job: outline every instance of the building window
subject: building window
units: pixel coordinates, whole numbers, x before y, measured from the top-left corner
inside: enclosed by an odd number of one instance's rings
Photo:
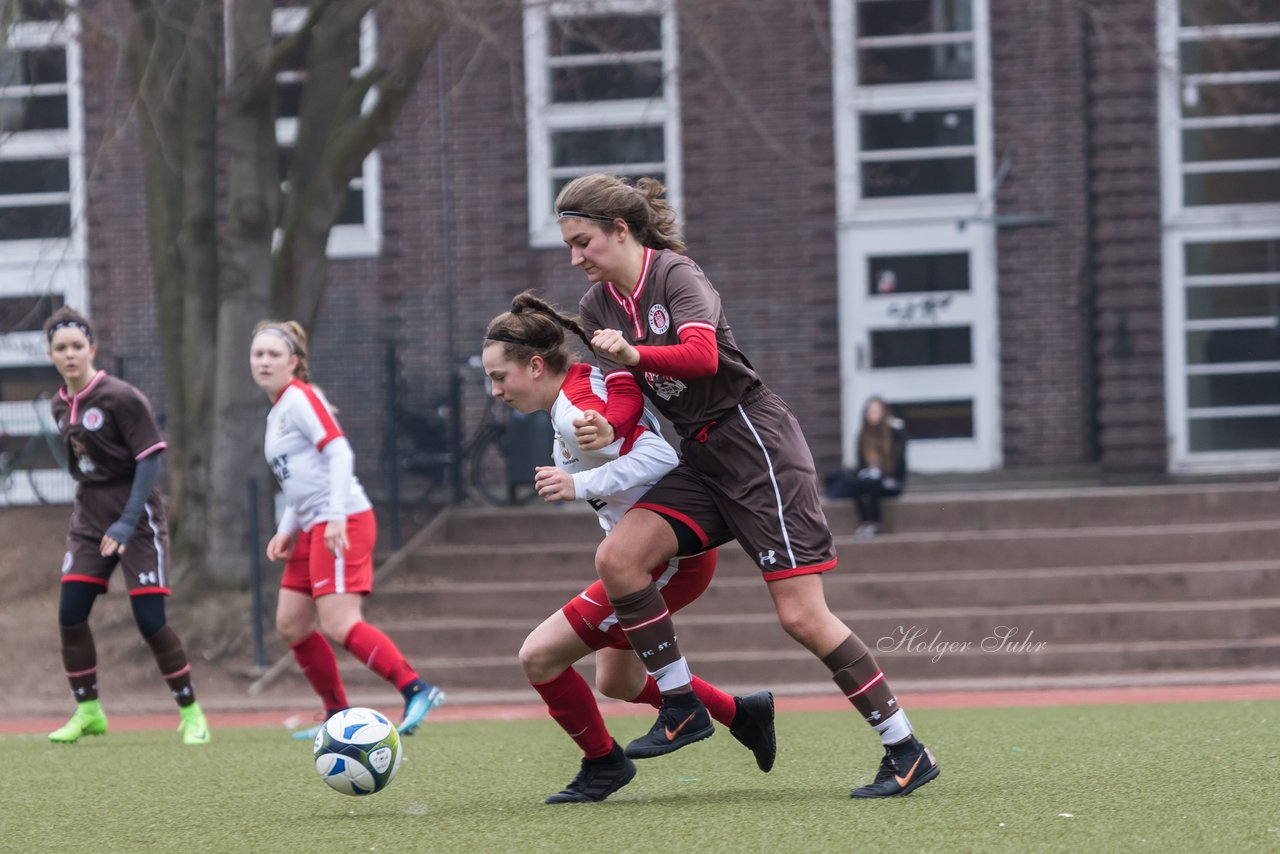
[[[1166,231],[1164,257],[1167,388],[1173,441],[1172,470],[1234,471],[1280,464],[1280,181],[1280,5],[1229,0],[1160,0],[1162,159]]]
[[[1181,158],[1181,196],[1184,207],[1280,203],[1280,5],[1272,3],[1208,2],[1204,0],[1183,0],[1179,3],[1176,58],[1181,78],[1178,97]]]
[[[85,307],[85,244],[80,67],[78,20],[65,3],[48,0],[22,0],[6,4],[6,30],[0,50],[0,371],[46,362],[40,327],[53,308],[64,303]]]
[[[376,150],[365,159],[361,173],[350,182],[345,203],[329,236],[328,251],[329,257],[359,257],[379,254],[381,244],[380,157]],[[299,111],[305,74],[304,58],[298,57],[277,74],[277,137],[283,186],[287,190],[287,162],[297,137]],[[373,66],[377,56],[377,34],[373,17],[370,13],[362,19],[358,50],[350,57],[353,76],[362,74]],[[308,7],[278,3],[273,12],[273,30],[277,41],[298,30],[306,19]],[[365,107],[371,106],[373,94],[366,98]]]
[[[856,124],[861,197],[867,199],[957,195],[971,196],[977,192],[977,139],[975,131],[975,112],[979,94],[976,83],[974,14],[971,0],[855,0],[853,14],[854,69],[857,104]]]
[[[528,3],[524,12],[528,135],[530,236],[532,246],[560,246],[561,238],[553,216],[554,199],[568,181],[588,173],[605,172],[633,178],[648,176],[662,180],[668,186],[668,197],[679,208],[681,179],[679,149],[677,62],[673,0],[578,0],[574,2]]]

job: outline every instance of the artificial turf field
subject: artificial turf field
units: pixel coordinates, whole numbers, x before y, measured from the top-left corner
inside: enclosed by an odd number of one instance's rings
[[[541,801],[577,772],[577,749],[548,720],[431,722],[405,742],[406,761],[388,790],[364,798],[345,797],[325,787],[312,768],[309,743],[291,741],[281,728],[219,729],[208,748],[183,748],[172,731],[119,731],[70,746],[50,745],[42,735],[0,735],[6,768],[0,817],[0,852],[523,852],[1134,851],[1280,851],[1280,700],[1242,702],[984,709],[916,710],[911,721],[942,764],[941,776],[908,797],[869,802],[849,800],[848,789],[869,779],[881,754],[875,739],[848,712],[785,712],[778,716],[779,757],[773,772],[761,775],[748,753],[725,731],[667,757],[641,761],[635,781],[601,804],[546,806]],[[608,721],[620,741],[641,734],[648,720],[622,716]]]

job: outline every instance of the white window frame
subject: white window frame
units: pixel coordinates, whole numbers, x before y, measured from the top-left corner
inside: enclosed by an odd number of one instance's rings
[[[383,237],[381,193],[381,160],[379,151],[375,149],[363,161],[361,175],[352,180],[349,186],[362,191],[364,222],[357,224],[335,224],[330,231],[327,244],[327,255],[331,258],[350,258],[375,257],[381,253]],[[357,75],[367,72],[377,61],[378,37],[373,12],[362,17],[359,39],[359,65],[352,73]],[[274,8],[272,16],[273,32],[277,35],[286,35],[296,31],[306,19],[308,9],[303,7]],[[295,117],[276,119],[277,145],[290,148],[297,139],[298,122]],[[376,102],[377,90],[375,86],[365,95],[361,110],[368,112]],[[301,79],[306,75],[296,72],[282,72],[276,79]]]
[[[1258,161],[1214,162],[1210,164],[1183,164],[1182,130],[1189,128],[1229,124],[1242,126],[1280,123],[1280,116],[1255,115],[1228,122],[1217,119],[1182,118],[1181,102],[1186,84],[1217,82],[1280,81],[1280,71],[1181,75],[1180,45],[1197,31],[1233,35],[1280,35],[1280,19],[1272,23],[1201,27],[1181,27],[1178,0],[1157,0],[1157,35],[1160,60],[1158,81],[1163,234],[1162,246],[1165,407],[1169,454],[1168,467],[1171,473],[1212,474],[1273,470],[1280,466],[1280,448],[1248,451],[1191,452],[1189,420],[1199,414],[1278,415],[1280,406],[1216,407],[1211,410],[1190,409],[1186,384],[1190,375],[1217,372],[1213,367],[1188,365],[1185,333],[1198,328],[1224,328],[1242,325],[1237,321],[1188,322],[1186,318],[1186,287],[1202,281],[1189,282],[1185,270],[1185,248],[1188,243],[1280,239],[1280,203],[1185,206],[1183,176],[1194,171],[1226,171],[1232,167],[1280,166],[1280,158]],[[1230,367],[1273,367],[1272,363],[1234,364]],[[1265,278],[1250,275],[1251,282]],[[1245,326],[1258,326],[1245,320]]]
[[[603,170],[633,172],[648,167],[663,173],[667,198],[678,211],[682,208],[681,136],[676,13],[676,0],[525,0],[524,29],[528,178],[529,237],[532,248],[557,248],[564,245],[555,218],[551,185],[556,173],[551,164],[551,135],[556,131],[616,128],[642,125],[663,127],[664,163],[629,163],[601,165]],[[550,99],[549,19],[557,17],[570,17],[589,14],[662,15],[662,41],[663,97],[555,105]]]
[[[70,235],[64,238],[0,241],[0,297],[37,296],[61,296],[66,304],[87,310],[87,227],[83,140],[83,97],[79,16],[71,9],[62,21],[13,23],[6,37],[5,49],[24,50],[64,46],[66,51],[67,130],[16,131],[0,138],[0,159],[11,160],[67,158],[69,187],[66,193],[8,197],[14,201],[66,201],[69,205]],[[47,344],[39,331],[4,334],[0,330],[0,368],[39,365],[47,363]]]
[[[993,135],[990,54],[987,0],[973,0],[973,33],[947,33],[912,36],[851,38],[856,32],[856,0],[832,0],[833,52],[837,137],[845,143],[837,147],[838,215],[842,221],[859,220],[882,222],[888,218],[949,220],[989,216],[993,211]],[[908,46],[971,41],[974,53],[974,76],[972,80],[859,85],[855,46]],[[926,158],[959,153],[975,157],[975,193],[880,197],[861,196],[861,163],[881,159],[902,159],[913,150]],[[859,116],[865,112],[928,111],[972,108],[974,115],[974,145],[954,148],[896,149],[889,153],[861,151]]]

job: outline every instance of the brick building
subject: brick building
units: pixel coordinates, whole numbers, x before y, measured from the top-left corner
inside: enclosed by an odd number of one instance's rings
[[[550,214],[555,190],[572,176],[598,170],[663,176],[683,217],[690,252],[718,286],[742,347],[797,413],[823,470],[848,453],[864,399],[882,394],[912,426],[911,467],[924,473],[1091,465],[1115,478],[1280,469],[1280,9],[1250,0],[1075,0],[1063,3],[969,0],[586,0],[514,6],[479,34],[459,26],[447,36],[390,141],[369,158],[331,243],[331,283],[316,340],[315,374],[342,409],[366,479],[376,479],[393,342],[403,399],[420,411],[445,403],[456,365],[473,408],[481,390],[479,373],[465,367],[488,319],[528,286],[571,308],[586,284],[569,263]],[[38,390],[56,384],[36,328],[56,303],[87,306],[101,330],[100,361],[163,400],[147,255],[139,145],[119,48],[123,5],[82,0],[92,28],[38,1],[9,30],[0,75],[0,413],[13,420]],[[359,62],[377,57],[377,15],[369,21]],[[296,26],[301,12],[278,2],[277,28]],[[289,144],[289,97],[282,97],[281,144]]]

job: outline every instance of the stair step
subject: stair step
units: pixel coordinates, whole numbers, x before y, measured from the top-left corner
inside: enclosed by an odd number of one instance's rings
[[[917,608],[951,602],[977,606],[1010,606],[1053,602],[1080,603],[1230,599],[1269,595],[1280,590],[1280,561],[1235,561],[1228,563],[1175,564],[1148,566],[1068,567],[928,571],[905,573],[849,570],[843,567],[823,575],[826,599],[832,608]],[[531,580],[524,578],[467,581],[433,578],[406,571],[380,584],[367,610],[390,619],[425,618],[472,613],[528,621],[550,613],[578,594],[592,578],[584,574],[578,579]],[[698,602],[725,613],[740,613],[764,607],[768,600],[767,586],[752,570],[750,575],[722,571]]]
[[[912,533],[882,536],[870,541],[856,541],[851,537],[836,537],[836,546],[842,565],[856,569],[863,566],[892,567],[897,572],[1067,566],[1108,566],[1268,559],[1280,553],[1280,520],[1252,520],[1167,526],[1153,525],[1120,527]],[[455,580],[486,580],[514,577],[566,580],[592,578],[596,540],[550,544],[430,545],[405,558],[407,570]],[[731,567],[755,571],[754,559],[732,543],[720,549],[720,573]]]
[[[1104,638],[1115,643],[1197,639],[1244,639],[1266,635],[1280,624],[1280,598],[1197,602],[1022,605],[1015,607],[936,607],[887,613],[883,610],[832,610],[875,650],[884,651],[937,637],[940,643],[967,643],[974,647],[1002,632],[1013,642],[1049,643],[1074,642],[1084,638]],[[477,655],[515,655],[529,631],[540,622],[540,617],[520,621],[490,615],[397,620],[377,619],[377,624],[405,651],[449,651]],[[748,650],[764,654],[794,645],[780,627],[772,609],[739,614],[709,611],[700,600],[681,613],[677,621],[681,647],[691,656],[699,651]]]
[[[1125,526],[1280,519],[1280,486],[1273,482],[1238,484],[1000,490],[957,492],[910,492],[884,504],[886,527],[891,531],[924,532]],[[499,544],[554,543],[600,536],[594,514],[573,503],[516,508],[467,508],[452,512],[441,532],[443,541],[458,544]],[[856,521],[851,501],[827,500],[823,506],[834,532],[852,531]]]
[[[1038,652],[1020,651],[988,652],[977,650],[947,652],[938,658],[936,652],[892,650],[875,653],[892,684],[909,683],[918,686],[945,685],[955,689],[966,681],[1016,680],[1040,677],[1106,679],[1138,673],[1151,680],[1159,674],[1192,671],[1258,670],[1273,669],[1280,651],[1280,635],[1272,634],[1250,639],[1206,639],[1124,643],[1106,642],[1051,643]],[[691,668],[702,678],[727,689],[746,690],[767,686],[785,693],[789,685],[830,685],[830,674],[817,659],[795,643],[763,655],[749,651],[691,652]],[[409,658],[423,676],[448,690],[527,691],[534,697],[514,655],[497,655],[454,657],[427,655]],[[378,676],[345,658],[340,661],[344,680],[353,691],[386,686]],[[590,682],[594,677],[593,660],[589,657],[575,665]],[[305,681],[296,668],[289,668],[281,678],[305,687]]]

